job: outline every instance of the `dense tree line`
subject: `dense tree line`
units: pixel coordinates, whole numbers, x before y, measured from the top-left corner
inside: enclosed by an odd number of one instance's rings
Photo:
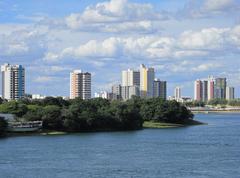
[[[62,130],[71,132],[86,131],[111,130],[133,130],[142,128],[143,121],[148,120],[159,122],[180,123],[184,123],[193,117],[193,115],[186,107],[175,101],[166,101],[159,98],[146,99],[142,99],[138,97],[134,97],[126,102],[120,101],[110,101],[102,98],[98,98],[87,100],[83,100],[79,98],[71,100],[64,100],[61,98],[48,97],[42,100],[29,100],[25,99],[23,100],[6,102],[0,105],[0,113],[10,113],[14,114],[19,118],[23,118],[28,121],[43,120],[43,129],[58,130]]]
[[[211,100],[207,103],[210,105],[215,105],[213,106],[219,105],[223,105],[236,106],[240,106],[240,99],[227,100],[225,99],[214,99],[212,100]]]
[[[240,99],[229,100],[223,99],[213,99],[206,102],[200,101],[198,101],[187,102],[186,101],[185,106],[190,107],[204,107],[206,105],[210,105],[215,106],[219,105],[224,106],[240,106]]]
[[[186,105],[184,106],[191,107],[203,107],[207,104],[205,102],[201,101],[195,101],[197,100],[190,102],[183,103]]]
[[[233,106],[240,106],[240,99],[234,99],[236,100],[232,100],[228,101],[228,105]]]

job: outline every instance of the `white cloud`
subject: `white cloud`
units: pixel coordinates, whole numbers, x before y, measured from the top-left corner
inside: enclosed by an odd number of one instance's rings
[[[140,59],[153,59],[158,60],[175,59],[198,57],[205,57],[203,58],[221,56],[239,51],[240,37],[240,30],[239,25],[231,29],[229,28],[213,28],[203,29],[199,31],[186,31],[179,35],[179,37],[166,37],[154,35],[148,35],[140,37],[132,38],[134,37],[110,37],[103,40],[91,40],[77,47],[67,47],[63,49],[58,53],[54,53],[50,52],[45,55],[45,60],[50,61],[57,61],[63,59],[71,59],[92,60],[99,61],[106,58],[114,58],[112,59],[122,58],[131,60]],[[231,47],[229,50],[229,45]]]
[[[192,71],[197,72],[202,72],[207,71],[211,69],[217,70],[215,69],[221,66],[220,64],[206,63],[208,64],[201,64],[197,66],[192,68]]]
[[[180,50],[175,52],[174,57],[178,58],[187,57],[191,57],[198,56],[196,57],[203,56],[207,56],[209,53],[207,51],[195,50],[191,50],[185,49],[187,50]]]
[[[203,5],[203,9],[207,11],[223,11],[229,8],[231,8],[235,5],[234,0],[205,0],[205,1]]]
[[[4,33],[0,34],[0,56],[3,58],[15,57],[13,58],[22,57],[29,58],[32,57],[37,57],[41,58],[43,54],[42,52],[46,50],[47,46],[46,41],[46,34],[37,30],[33,29],[29,29],[28,27],[23,28],[22,26],[23,29],[19,30],[18,29],[14,31],[14,30],[9,33]]]
[[[58,55],[51,52],[47,52],[45,55],[45,58],[44,56],[43,60],[54,61],[58,60],[59,56]]]
[[[37,77],[34,81],[38,83],[43,83],[52,81],[54,78],[53,77],[45,76],[39,76],[41,77]]]
[[[159,12],[156,12],[151,4],[137,3],[128,2],[128,0],[112,0],[98,3],[94,6],[89,6],[81,13],[74,13],[66,17],[65,20],[67,26],[72,29],[81,30],[88,30],[104,32],[110,32],[114,33],[119,32],[127,32],[125,31],[132,32],[136,31],[143,32],[151,32],[154,30],[159,30],[153,25],[152,21],[159,20],[165,20],[168,18],[167,15]]]
[[[239,25],[235,27],[228,33],[229,37],[228,41],[233,44],[238,46],[238,49],[240,49],[240,25]]]
[[[191,0],[190,1],[186,3],[184,9],[180,11],[179,15],[180,14],[182,15],[186,18],[205,18],[214,16],[222,14],[228,15],[231,14],[238,14],[240,7],[239,0],[201,0],[197,1]]]
[[[189,31],[184,32],[180,37],[179,43],[183,48],[192,49],[205,49],[203,48],[209,49],[213,49],[222,48],[223,44],[224,46],[225,38],[224,33],[230,30],[228,29],[209,28],[208,29],[204,29],[200,31],[197,32]]]

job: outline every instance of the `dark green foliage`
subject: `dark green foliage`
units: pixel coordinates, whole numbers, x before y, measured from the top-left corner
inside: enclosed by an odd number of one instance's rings
[[[232,100],[228,101],[228,104],[231,106],[240,106],[240,99],[234,99],[236,100]]]
[[[110,101],[99,98],[88,100],[84,101],[80,99],[72,100],[69,108],[64,110],[63,113],[64,123],[64,127],[70,131],[86,131],[107,130],[127,130],[138,129],[142,128],[142,119],[137,110],[135,110],[134,106],[127,103],[117,102],[110,103]]]
[[[68,106],[69,104],[69,102],[65,100],[61,97],[53,98],[55,97],[48,97],[44,98],[43,100],[41,100],[43,105],[46,106],[50,105],[63,106]]]
[[[7,121],[2,117],[0,117],[0,136],[3,136],[5,133],[7,129],[8,125]]]
[[[191,102],[187,102],[186,101],[185,106],[190,107],[204,107],[205,106],[205,102],[201,101],[193,101]]]
[[[214,105],[214,106],[218,105],[222,105],[227,106],[225,105],[236,106],[240,106],[240,99],[229,100],[221,99],[214,99],[212,100],[211,100],[207,103],[210,105]]]
[[[208,105],[216,105],[214,106],[219,105],[225,105],[229,102],[225,99],[213,99],[209,101],[208,100]]]
[[[9,101],[11,102],[7,102],[0,105],[0,113],[7,113],[14,114],[18,117],[22,117],[25,113],[26,115],[27,109],[28,111],[26,104],[24,104],[21,102],[13,101]]]
[[[63,123],[61,113],[61,108],[59,106],[53,105],[48,105],[50,106],[45,106],[42,111],[42,115],[43,127],[47,129],[54,129],[61,130],[63,127]]]
[[[43,107],[38,105],[31,105],[33,104],[27,106],[28,112],[23,116],[24,118],[25,119],[29,121],[33,121],[42,120],[43,112]]]
[[[143,121],[147,121],[152,120],[158,122],[183,123],[187,120],[192,119],[193,117],[192,113],[184,106],[175,101],[167,101],[160,98],[142,99],[138,97],[134,97],[126,102],[118,101],[114,101],[110,102],[109,100],[98,98],[87,100],[83,100],[79,98],[68,101],[66,101],[61,98],[48,97],[43,100],[13,101],[0,105],[0,112],[16,114],[18,117],[22,117],[28,121],[43,120],[43,129],[58,130],[63,130],[71,132],[88,131],[125,130],[134,130],[142,128]]]
[[[163,100],[160,98],[155,98],[151,99],[145,100],[142,102],[141,108],[141,112],[140,112],[144,120],[147,121],[152,120],[158,122],[175,123],[179,124],[183,124],[188,120],[193,118],[193,114],[184,106],[174,100],[175,101],[167,101]]]

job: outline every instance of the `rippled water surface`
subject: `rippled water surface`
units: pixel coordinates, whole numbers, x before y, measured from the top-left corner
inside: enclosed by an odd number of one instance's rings
[[[182,128],[166,129],[147,129],[139,131],[127,132],[91,133],[78,134],[58,136],[22,136],[9,138],[0,140],[0,177],[6,178],[10,177],[15,178],[38,178],[65,178],[72,177],[89,178],[94,177],[99,178],[114,177],[112,178],[137,177],[145,177],[149,178],[162,177],[174,177],[191,178],[214,177],[218,178],[223,177],[240,177],[240,114],[214,114],[202,115],[200,114],[195,116],[198,120],[209,123],[207,125],[195,126]]]

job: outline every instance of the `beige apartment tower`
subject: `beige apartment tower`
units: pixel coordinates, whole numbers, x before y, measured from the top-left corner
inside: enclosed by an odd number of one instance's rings
[[[91,97],[91,73],[85,72],[80,71],[82,70],[74,70],[74,71],[70,73],[70,99],[73,99],[78,97],[84,100],[86,99],[90,99]]]
[[[154,94],[154,85],[155,73],[154,68],[150,68],[144,67],[146,66],[142,64],[141,66],[140,64],[140,89],[141,97],[146,98],[152,98]]]
[[[122,86],[140,86],[140,72],[138,71],[133,70],[129,69],[127,70],[122,71]]]

